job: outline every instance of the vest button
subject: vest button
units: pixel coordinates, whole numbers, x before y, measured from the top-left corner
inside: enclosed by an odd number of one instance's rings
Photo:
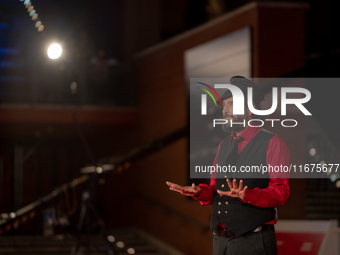
[[[219,214],[222,212],[218,211],[218,215]]]
[[[227,175],[225,175],[224,178],[227,178]]]
[[[228,205],[228,201],[226,201],[225,204]]]
[[[225,213],[228,213],[226,210]]]
[[[222,184],[221,187],[224,187],[224,184]]]
[[[221,202],[218,202],[218,205],[221,205]]]

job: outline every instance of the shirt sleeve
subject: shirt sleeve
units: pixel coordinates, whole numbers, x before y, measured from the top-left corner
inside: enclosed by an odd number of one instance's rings
[[[268,207],[273,207],[284,204],[288,198],[290,194],[289,181],[289,171],[283,171],[285,165],[289,170],[290,160],[290,153],[283,139],[275,135],[269,142],[268,146],[266,159],[269,170],[270,167],[279,167],[279,172],[268,171],[270,179],[268,187],[263,189],[256,188],[254,189],[248,189],[246,192],[246,198],[241,202],[251,204],[256,206],[265,208]]]
[[[210,185],[205,184],[199,184],[200,189],[201,187],[201,192],[199,196],[195,196],[193,197],[194,199],[199,201],[202,206],[212,204],[214,194],[215,190],[216,182],[216,172],[213,172],[211,175],[210,181]],[[219,154],[220,144],[222,143],[220,143],[215,157],[213,165],[216,167],[218,152]]]

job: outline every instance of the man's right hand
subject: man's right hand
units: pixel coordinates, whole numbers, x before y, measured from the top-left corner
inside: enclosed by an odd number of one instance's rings
[[[181,186],[177,184],[173,183],[167,181],[166,183],[169,187],[170,190],[179,192],[180,193],[183,195],[188,196],[199,196],[201,192],[201,188],[193,183],[192,182],[192,186]]]

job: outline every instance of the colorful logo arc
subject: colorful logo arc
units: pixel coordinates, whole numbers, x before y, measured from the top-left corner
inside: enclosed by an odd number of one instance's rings
[[[222,105],[222,102],[220,97],[215,89],[209,85],[201,82],[196,82],[198,83],[205,86],[210,89],[210,90],[214,92],[214,93],[217,97],[218,98],[221,105]],[[216,101],[213,95],[206,89],[198,87],[195,87],[202,90],[206,92],[213,100],[215,104],[216,107],[217,105]]]

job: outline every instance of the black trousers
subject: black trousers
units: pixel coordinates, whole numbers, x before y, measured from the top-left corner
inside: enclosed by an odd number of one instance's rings
[[[213,242],[214,246],[214,255],[277,255],[277,246],[276,239],[275,230],[263,230],[265,231],[253,232],[244,235],[232,238],[218,236],[214,230],[214,238]]]

